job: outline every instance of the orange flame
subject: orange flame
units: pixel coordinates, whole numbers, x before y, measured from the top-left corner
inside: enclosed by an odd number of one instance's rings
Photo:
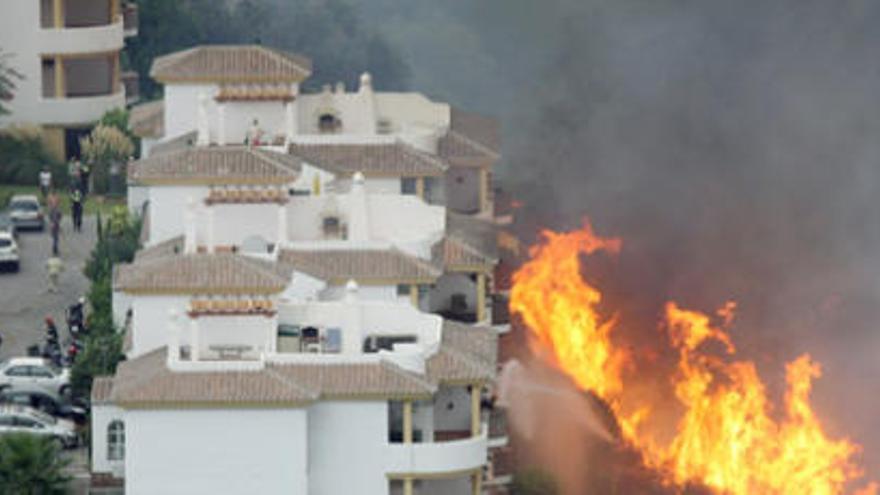
[[[601,251],[616,255],[621,245],[620,240],[597,237],[588,225],[581,230],[567,233],[543,232],[543,242],[530,250],[531,259],[514,274],[510,306],[530,329],[532,350],[554,363],[580,386],[606,401],[620,425],[622,439],[641,454],[644,464],[658,471],[667,483],[679,486],[697,483],[726,495],[832,495],[841,494],[863,473],[853,460],[861,447],[845,439],[838,440],[828,437],[810,404],[811,381],[821,375],[821,367],[806,354],[786,366],[787,388],[782,416],[774,418],[764,385],[753,362],[735,360],[736,348],[726,330],[733,320],[736,304],[728,301],[717,313],[722,325],[714,325],[709,315],[680,308],[674,301],[666,305],[664,319],[670,343],[678,355],[676,370],[669,382],[682,412],[677,417],[674,436],[661,440],[650,425],[661,404],[636,392],[635,378],[626,366],[632,359],[621,344],[614,341],[615,318],[602,318],[599,309],[603,293],[583,280],[581,257]],[[877,485],[872,483],[853,495],[877,495]],[[712,341],[723,349],[722,357],[711,351]]]

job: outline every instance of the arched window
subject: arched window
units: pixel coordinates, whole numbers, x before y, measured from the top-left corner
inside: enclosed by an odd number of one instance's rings
[[[108,460],[123,460],[125,453],[125,438],[124,423],[119,420],[113,420],[108,426],[107,443],[108,447],[107,452],[107,456]]]
[[[319,131],[322,133],[333,133],[338,132],[342,125],[342,123],[338,117],[331,113],[324,113],[319,116]]]

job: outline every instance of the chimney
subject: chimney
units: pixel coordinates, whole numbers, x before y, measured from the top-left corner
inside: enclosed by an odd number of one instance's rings
[[[167,355],[167,365],[170,369],[177,363],[179,362],[180,354],[180,346],[178,322],[179,315],[177,309],[171,309],[168,314],[169,316],[169,322],[168,326],[169,332]]]
[[[346,91],[345,83],[341,81],[339,81],[338,83],[337,81],[335,88],[335,92],[338,94],[344,94]]]
[[[203,92],[198,94],[197,123],[197,146],[207,146],[210,144],[209,135],[209,125],[207,113],[208,96]]]
[[[197,250],[196,243],[196,230],[195,207],[195,200],[190,196],[187,200],[187,205],[185,213],[184,232],[184,254],[195,254]]]
[[[349,195],[349,211],[348,240],[356,242],[364,242],[368,241],[370,237],[369,218],[369,204],[365,184],[365,176],[360,172],[356,172],[352,177],[352,186]]]
[[[362,108],[361,112],[366,126],[365,133],[369,135],[373,135],[377,134],[377,120],[378,116],[376,108],[375,96],[372,85],[372,78],[370,74],[366,72],[360,76],[360,86],[358,92],[359,97],[362,101]]]

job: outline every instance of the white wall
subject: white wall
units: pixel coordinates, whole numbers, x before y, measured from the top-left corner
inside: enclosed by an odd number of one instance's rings
[[[263,140],[271,142],[276,137],[286,137],[285,104],[279,101],[273,102],[230,102],[225,104],[225,128],[227,144],[243,144],[248,133],[252,126],[253,120],[257,118],[259,128],[263,133]],[[219,120],[211,121],[210,130],[212,142],[219,138]]]
[[[236,245],[240,246],[245,239],[252,236],[258,236],[273,244],[278,241],[279,222],[278,209],[284,207],[274,203],[264,204],[216,204],[206,207],[214,209],[214,245]],[[200,239],[200,244],[206,244],[208,239]]]
[[[434,397],[434,407],[433,416],[435,433],[441,431],[471,431],[470,412],[471,407],[470,403],[471,399],[470,394],[466,388],[462,386],[453,387],[445,386],[441,386]]]
[[[188,310],[189,298],[185,296],[147,295],[138,295],[133,298],[132,347],[128,358],[133,358],[164,346],[168,345],[170,333],[170,311],[174,310],[180,315],[179,324],[181,325],[184,318],[184,313]],[[187,331],[182,333],[187,336]]]
[[[198,208],[204,207],[203,202],[208,194],[208,186],[163,186],[161,187],[150,187],[149,195],[150,225],[149,240],[146,245],[153,245],[184,234],[185,230],[185,221],[189,198],[193,199]],[[218,221],[215,225],[223,223]]]
[[[127,192],[127,203],[130,213],[137,215],[143,214],[142,206],[149,200],[149,187],[145,186],[129,185]]]
[[[125,460],[109,460],[107,457],[107,429],[110,423],[115,420],[125,420],[124,411],[114,405],[106,404],[94,404],[91,410],[91,464],[93,473],[106,473],[108,474],[119,473],[124,467]]]
[[[218,90],[217,85],[205,84],[170,84],[164,86],[164,122],[165,138],[171,138],[195,130],[197,126],[199,95],[203,94],[207,95],[211,104]],[[208,104],[208,119],[216,121],[216,113],[212,114],[213,106]]]
[[[123,45],[122,23],[106,26],[58,30],[41,28],[40,13],[40,2],[33,0],[5,0],[3,4],[4,14],[0,19],[0,44],[6,53],[11,54],[8,62],[11,67],[23,75],[24,80],[17,84],[13,100],[4,103],[10,110],[12,114],[0,116],[0,128],[15,123],[52,124],[87,124],[97,119],[108,109],[125,105],[123,92],[109,96],[58,100],[54,99],[44,99],[42,95],[42,69],[41,54],[46,53],[68,53],[104,51],[121,49]]]
[[[232,316],[231,315],[202,317],[197,319],[199,338],[200,359],[213,359],[219,357],[216,351],[211,350],[211,346],[236,345],[243,345],[250,346],[252,350],[244,354],[244,358],[256,358],[263,352],[271,353],[275,351],[275,347],[277,332],[277,319],[273,317],[267,317],[263,315],[239,316]],[[183,333],[191,333],[191,327],[183,326]],[[189,320],[184,325],[190,325]]]
[[[195,409],[191,410],[131,410],[127,412],[126,437],[127,460],[126,473],[126,495],[238,494],[283,495],[314,493],[359,493],[340,491],[318,492],[309,488],[308,469],[316,463],[306,457],[311,445],[312,427],[304,409]],[[339,436],[342,445],[332,450],[332,455],[325,456],[323,469],[332,468],[336,478],[348,478],[339,474],[339,455],[350,449],[346,436]],[[359,415],[347,419],[343,425],[353,426]],[[353,467],[343,463],[347,470]]]
[[[359,401],[355,402],[323,402],[310,407],[308,417],[309,436],[308,441],[310,495],[335,495],[346,494],[373,495],[388,494],[388,483],[384,470],[385,449],[388,439],[388,407],[385,401]]]
[[[342,94],[336,92],[301,95],[299,99],[299,129],[302,134],[314,134],[319,132],[318,121],[320,114],[332,109],[342,122],[341,134],[373,134],[375,121],[383,118],[391,123],[391,132],[395,134],[403,134],[415,128],[448,128],[450,121],[450,110],[448,104],[432,102],[420,93],[380,93],[370,92],[369,96],[362,93],[352,92],[350,87],[350,92]]]
[[[433,288],[429,293],[429,303],[430,311],[434,312],[449,309],[451,295],[459,293],[465,294],[466,303],[469,311],[474,311],[476,307],[477,286],[475,282],[471,281],[467,274],[455,273],[444,273],[437,281]]]
[[[123,326],[125,322],[128,310],[131,309],[134,300],[132,296],[124,292],[120,291],[114,290],[112,294],[112,306],[114,322],[117,326]]]
[[[381,301],[399,303],[410,303],[410,295],[400,296],[397,295],[397,286],[396,285],[359,285],[358,294],[359,299],[366,301]],[[345,285],[333,285],[320,292],[320,299],[328,301],[337,301],[343,299],[346,292]]]

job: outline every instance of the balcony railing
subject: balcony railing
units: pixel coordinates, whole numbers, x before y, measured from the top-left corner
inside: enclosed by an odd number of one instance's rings
[[[480,469],[487,461],[487,429],[484,424],[483,432],[478,436],[455,441],[402,444],[388,444],[387,449],[386,473],[391,477],[402,476],[427,476],[461,472]]]

